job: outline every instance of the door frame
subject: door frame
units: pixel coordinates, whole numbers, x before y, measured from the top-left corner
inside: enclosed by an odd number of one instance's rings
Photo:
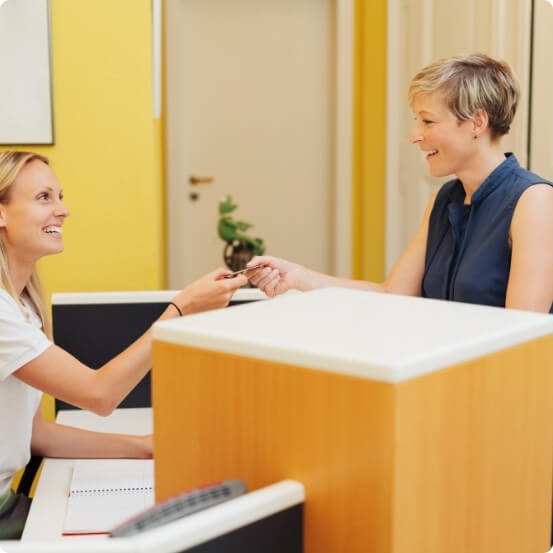
[[[401,50],[401,46],[398,40],[400,11],[399,0],[387,0],[387,80],[386,85],[387,89],[386,110],[386,191],[385,196],[386,200],[385,215],[385,275],[389,274],[391,267],[391,260],[395,259],[401,248],[401,234],[398,230],[401,223],[401,200],[399,179],[400,139],[400,113],[397,107],[400,101],[400,84],[399,74]],[[421,40],[425,41],[424,34]]]
[[[353,224],[352,217],[353,207],[352,203],[353,173],[353,102],[354,90],[353,85],[354,63],[354,39],[355,17],[354,0],[336,0],[336,132],[334,188],[335,192],[334,205],[334,241],[332,254],[333,260],[333,271],[336,276],[351,278],[352,274],[352,252]]]
[[[353,137],[353,77],[354,55],[354,8],[355,0],[334,0],[336,41],[335,50],[336,99],[335,112],[335,155],[334,181],[330,199],[333,209],[332,218],[333,228],[332,237],[331,268],[334,275],[350,278],[352,273],[352,237]],[[154,116],[160,112],[159,101],[160,95],[154,92]],[[154,19],[154,36],[159,36],[161,31],[155,29],[161,25],[159,17]],[[159,73],[159,67],[153,70],[154,91],[158,85],[155,76]],[[155,14],[161,0],[152,0],[152,7]],[[165,172],[167,189],[169,176],[173,173],[166,167]],[[170,252],[167,247],[167,264]],[[165,212],[169,218],[169,211],[166,207]],[[166,156],[165,164],[169,163]],[[156,42],[154,39],[154,52]]]

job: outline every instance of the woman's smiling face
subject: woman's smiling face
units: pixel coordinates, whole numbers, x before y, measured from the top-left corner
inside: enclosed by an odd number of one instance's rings
[[[453,115],[444,101],[438,93],[420,93],[413,98],[412,108],[416,119],[408,139],[414,144],[418,144],[424,153],[432,176],[442,177],[462,172],[467,166],[475,150],[475,144],[472,120],[460,121]]]
[[[54,254],[63,251],[63,246],[61,230],[65,219],[69,213],[62,200],[63,196],[60,184],[52,169],[40,160],[32,160],[21,170],[10,189],[6,200],[0,204],[0,233],[9,258],[34,262],[45,255]]]

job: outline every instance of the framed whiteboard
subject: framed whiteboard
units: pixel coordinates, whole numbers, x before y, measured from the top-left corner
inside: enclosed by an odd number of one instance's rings
[[[52,99],[50,37],[50,0],[0,0],[0,49],[2,61],[2,75],[0,79],[0,144],[7,145],[54,144]]]

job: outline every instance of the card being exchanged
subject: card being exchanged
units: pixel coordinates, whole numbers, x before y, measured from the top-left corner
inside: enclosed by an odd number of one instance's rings
[[[248,271],[260,268],[264,266],[263,264],[259,264],[251,267],[247,267],[237,271],[232,272],[224,276],[224,278],[228,279],[233,278],[237,275],[245,272]]]

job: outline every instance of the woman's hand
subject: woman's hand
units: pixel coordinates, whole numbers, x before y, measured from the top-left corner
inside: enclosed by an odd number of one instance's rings
[[[225,307],[229,302],[236,290],[247,283],[247,278],[242,274],[225,280],[224,276],[230,273],[228,269],[219,268],[195,281],[183,289],[173,300],[179,307],[183,314],[187,314]]]
[[[276,296],[294,288],[303,291],[317,287],[314,274],[303,266],[278,258],[267,256],[256,256],[246,266],[264,265],[263,267],[249,271],[246,274],[250,282],[263,291],[267,296],[272,297]]]
[[[153,435],[152,434],[148,435],[138,436],[133,437],[137,446],[137,448],[135,456],[136,458],[149,459],[153,457]]]

